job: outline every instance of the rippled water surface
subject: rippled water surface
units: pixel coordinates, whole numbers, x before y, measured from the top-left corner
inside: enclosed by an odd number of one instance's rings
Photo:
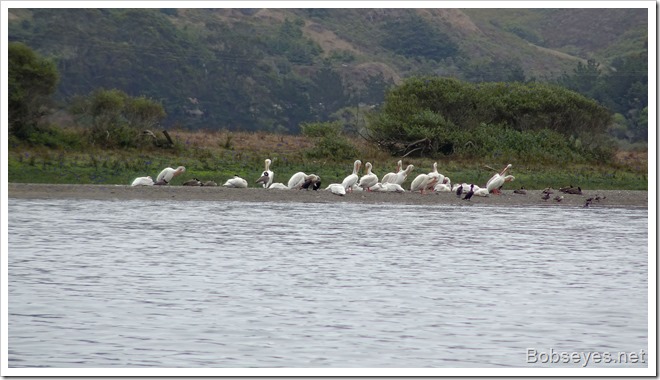
[[[395,205],[184,202],[35,200],[9,199],[9,259],[9,358],[9,367],[409,367],[522,367],[540,365],[528,363],[528,350],[628,352],[648,351],[647,288],[648,210],[560,208],[438,207]]]

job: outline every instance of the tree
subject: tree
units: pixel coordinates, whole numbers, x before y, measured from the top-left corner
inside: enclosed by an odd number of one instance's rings
[[[8,45],[8,96],[9,118],[9,132],[22,139],[27,139],[37,126],[37,122],[44,112],[44,108],[55,90],[60,77],[53,61],[41,57],[25,44],[13,42]]]
[[[604,135],[611,120],[610,112],[593,100],[559,86],[536,83],[515,83],[491,82],[475,84],[450,78],[432,77],[413,77],[388,92],[383,107],[370,117],[368,128],[371,139],[396,154],[423,153],[452,152],[462,136],[469,136],[482,125],[496,125],[517,133],[535,133],[546,130],[565,138],[578,137],[585,141]]]
[[[166,114],[162,105],[144,96],[136,97],[131,97],[122,91],[115,89],[108,90],[104,89],[97,89],[88,96],[76,99],[72,104],[71,112],[78,116],[79,123],[89,128],[89,138],[92,143],[107,147],[120,146],[125,147],[137,145],[139,134],[144,130],[152,127],[165,118]]]

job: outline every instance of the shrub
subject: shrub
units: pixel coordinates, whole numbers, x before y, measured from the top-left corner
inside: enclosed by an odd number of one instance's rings
[[[77,115],[79,123],[88,128],[87,133],[90,144],[108,148],[115,147],[135,147],[145,143],[145,139],[140,138],[141,132],[155,125],[166,116],[164,109],[160,104],[143,96],[134,98],[120,90],[114,89],[109,90],[103,89],[94,90],[88,97],[79,97],[73,101],[70,109],[73,114]]]
[[[400,86],[388,92],[385,104],[380,111],[371,115],[368,120],[368,138],[395,155],[432,155],[443,154],[480,155],[496,153],[529,156],[528,147],[543,145],[538,139],[553,132],[551,139],[555,142],[573,137],[589,141],[589,145],[581,150],[574,149],[568,154],[565,146],[561,146],[562,154],[534,152],[539,157],[575,157],[597,148],[607,150],[607,140],[603,138],[611,119],[609,111],[592,100],[559,86],[535,83],[489,83],[473,84],[450,78],[430,77],[415,77],[407,80]]]
[[[8,102],[10,133],[21,139],[27,140],[35,130],[38,121],[44,112],[44,106],[49,100],[50,95],[55,91],[59,76],[55,63],[39,56],[27,46],[21,43],[13,42],[8,45]]]
[[[305,156],[312,158],[331,158],[337,160],[341,160],[352,159],[357,156],[357,150],[353,144],[342,134],[343,128],[341,122],[335,121],[336,122],[310,123],[303,123],[300,127],[303,135],[313,138],[316,142],[314,147],[305,151]]]

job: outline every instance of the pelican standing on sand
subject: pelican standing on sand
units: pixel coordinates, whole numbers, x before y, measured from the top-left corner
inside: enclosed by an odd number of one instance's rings
[[[397,166],[395,172],[391,172],[384,175],[382,178],[380,183],[384,184],[385,183],[396,183],[394,182],[395,180],[397,175],[402,169],[402,162],[400,159],[397,163]]]
[[[432,171],[428,173],[428,176],[433,177],[437,177],[438,179],[437,183],[444,183],[444,175],[440,174],[437,169],[437,162],[434,162]]]
[[[184,172],[185,172],[186,168],[184,166],[180,166],[175,169],[168,167],[162,170],[157,177],[156,184],[162,184],[166,185],[170,183],[173,178],[179,175]]]
[[[247,188],[248,184],[246,180],[242,178],[237,175],[234,175],[234,177],[227,180],[223,185],[224,187],[237,188]]]
[[[405,170],[403,170],[399,171],[396,175],[396,177],[393,183],[402,186],[405,181],[407,177],[414,169],[414,165],[411,164],[407,166]]]
[[[512,166],[512,164],[508,164],[502,171],[501,173],[497,173],[492,177],[488,181],[486,187],[489,193],[500,194],[499,188],[503,186],[505,182],[514,181],[515,177],[511,175],[505,177],[504,175]]]
[[[261,177],[255,182],[257,183],[261,183],[263,184],[263,188],[268,188],[272,183],[274,179],[274,173],[270,170],[269,169],[271,163],[271,159],[266,159],[265,162],[265,169]]]
[[[367,170],[367,173],[360,178],[358,185],[359,186],[365,190],[370,191],[370,187],[374,186],[378,182],[378,178],[376,174],[372,173],[371,168],[372,170],[372,164],[368,161],[365,166]]]
[[[342,184],[347,191],[352,192],[353,188],[357,183],[359,179],[358,173],[362,163],[359,159],[354,162],[354,166],[352,174],[348,175],[342,182]]]
[[[134,180],[131,185],[132,186],[150,186],[154,185],[154,181],[153,181],[151,176],[147,176],[145,177],[139,177],[135,179]]]
[[[424,190],[428,188],[433,188],[438,181],[438,177],[432,176],[427,175],[429,174],[420,174],[412,181],[410,190],[413,192],[420,191],[421,194],[424,194]]]

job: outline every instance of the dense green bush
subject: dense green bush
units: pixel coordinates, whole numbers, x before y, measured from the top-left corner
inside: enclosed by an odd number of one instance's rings
[[[450,78],[432,77],[416,77],[409,79],[388,93],[383,108],[370,117],[368,127],[370,139],[397,155],[471,154],[475,156],[489,154],[498,151],[521,155],[530,155],[528,148],[538,146],[538,156],[543,149],[552,149],[542,140],[547,139],[553,144],[551,155],[575,158],[589,150],[609,151],[605,140],[598,137],[605,135],[611,120],[609,111],[592,100],[559,86],[535,83],[486,83],[474,84]],[[589,141],[588,145],[579,147],[583,152],[570,153],[561,141],[566,141],[570,138]]]
[[[333,122],[302,123],[300,127],[303,135],[314,138],[315,142],[314,148],[307,150],[304,154],[310,158],[328,158],[336,160],[350,160],[357,156],[357,150],[347,137],[342,134],[343,128],[341,121]]]
[[[148,140],[139,137],[144,130],[154,126],[167,115],[161,104],[143,96],[137,97],[132,97],[117,89],[99,89],[84,97],[78,97],[73,101],[70,109],[71,113],[78,117],[78,123],[87,129],[88,139],[91,144],[103,147],[135,147]]]
[[[9,132],[21,139],[27,140],[34,133],[38,132],[38,124],[40,117],[47,113],[47,106],[50,97],[54,92],[59,79],[59,75],[54,62],[43,58],[35,53],[31,48],[21,43],[11,42],[8,47],[8,90]]]

